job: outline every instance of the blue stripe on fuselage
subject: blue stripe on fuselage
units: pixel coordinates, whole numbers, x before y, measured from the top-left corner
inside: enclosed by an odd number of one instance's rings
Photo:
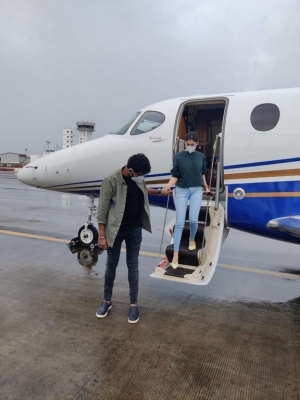
[[[265,161],[258,162],[230,165],[224,166],[224,170],[242,168],[252,167],[261,166],[272,165],[279,164],[283,164],[287,163],[296,162],[300,161],[300,157],[296,157],[294,158],[284,159]]]

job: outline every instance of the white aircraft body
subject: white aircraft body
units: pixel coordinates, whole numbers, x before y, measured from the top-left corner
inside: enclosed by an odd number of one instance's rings
[[[217,265],[220,249],[230,227],[259,235],[300,244],[300,88],[215,95],[203,95],[180,98],[160,102],[145,108],[138,112],[121,128],[100,138],[53,153],[26,165],[18,174],[18,179],[28,185],[53,191],[88,195],[91,199],[89,219],[79,232],[82,243],[90,244],[98,233],[92,225],[93,199],[99,195],[102,179],[114,170],[123,167],[131,155],[142,152],[149,158],[152,168],[151,172],[146,178],[147,186],[161,188],[168,182],[174,154],[183,149],[185,133],[192,129],[198,133],[200,150],[205,154],[209,170],[207,178],[215,195],[214,201],[205,196],[202,203],[202,220],[203,241],[193,260],[187,256],[182,256],[181,275],[170,273],[168,263],[165,259],[157,266],[152,276],[159,278],[202,285],[209,283]],[[166,196],[151,196],[150,204],[166,207],[168,200]],[[168,207],[175,208],[172,197]]]

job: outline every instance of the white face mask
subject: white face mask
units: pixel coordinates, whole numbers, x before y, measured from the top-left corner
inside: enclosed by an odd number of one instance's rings
[[[195,152],[196,146],[192,146],[188,145],[190,146],[186,146],[186,151],[190,153],[190,154],[194,152]]]
[[[136,177],[134,176],[130,178],[136,183],[142,183],[144,181],[145,177],[146,176],[138,176]]]

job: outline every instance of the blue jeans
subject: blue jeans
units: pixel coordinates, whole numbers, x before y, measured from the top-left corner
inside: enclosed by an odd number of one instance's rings
[[[183,228],[185,223],[187,206],[189,201],[190,205],[189,212],[190,234],[190,240],[194,240],[198,227],[198,222],[199,214],[201,206],[202,198],[202,187],[196,187],[184,188],[176,187],[176,220],[174,234],[174,251],[179,251],[179,248],[182,235]]]
[[[138,260],[140,247],[142,239],[142,227],[132,228],[123,228],[121,227],[116,237],[113,247],[107,249],[107,260],[105,273],[104,292],[104,301],[111,301],[113,287],[117,268],[120,256],[122,242],[125,240],[126,246],[126,259],[128,270],[128,277],[130,292],[130,304],[137,304],[138,286],[139,279]]]

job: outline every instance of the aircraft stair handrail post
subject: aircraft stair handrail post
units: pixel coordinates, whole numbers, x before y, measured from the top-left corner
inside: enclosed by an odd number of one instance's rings
[[[220,171],[221,163],[223,166],[223,160],[221,159],[219,159],[217,163],[217,167],[216,186],[215,205],[215,210],[217,211],[219,207],[219,200],[220,188],[221,170]],[[217,139],[214,146],[214,153],[216,153],[217,146],[217,142],[219,139],[219,149],[221,150],[219,156],[220,157],[224,156],[222,151],[223,147],[222,132],[220,132],[217,137]]]
[[[219,207],[219,199],[220,181],[220,163],[218,160],[217,164],[217,168],[216,185],[215,202],[215,210],[217,211]]]
[[[218,211],[219,205],[219,189],[220,183],[219,166],[219,162],[218,160],[217,165],[216,194],[214,199],[215,205],[214,207],[215,211]],[[219,140],[220,142],[220,148],[222,145],[221,141],[222,135],[222,133],[219,133],[216,137],[215,141],[213,145],[213,162],[215,159],[216,152],[217,150]],[[202,266],[203,262],[203,256],[205,244],[206,236],[205,231],[204,229],[204,234],[203,236],[201,250],[198,252],[200,253],[199,260],[199,266]],[[209,212],[209,204],[210,200],[208,198],[207,202],[205,218],[205,227],[207,224],[207,220]],[[213,170],[211,167],[211,170],[209,180],[209,187],[211,187]],[[211,224],[213,225],[215,220],[214,216],[211,216]],[[218,178],[219,175],[219,180]]]
[[[166,224],[167,216],[169,205],[170,194],[168,194],[166,209],[165,214],[163,226],[162,231],[162,235],[161,240],[159,253],[158,260],[158,264],[159,264],[161,260],[160,261],[161,256],[163,241],[164,237],[164,233]]]

